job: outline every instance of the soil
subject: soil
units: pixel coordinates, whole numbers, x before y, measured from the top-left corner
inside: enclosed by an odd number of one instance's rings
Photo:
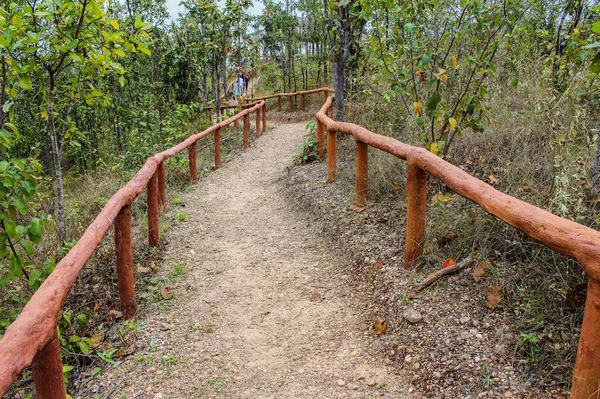
[[[175,205],[171,205],[167,217],[174,222],[163,240],[168,241],[160,253],[159,275],[167,282],[141,306],[136,323],[124,324],[122,336],[130,351],[122,350],[115,365],[105,367],[97,376],[78,379],[72,386],[74,398],[279,398],[358,398],[373,397],[404,398],[421,397],[410,383],[396,375],[390,359],[381,356],[380,338],[373,329],[364,293],[347,283],[353,279],[347,272],[347,256],[327,247],[316,232],[314,220],[294,207],[285,190],[298,144],[306,133],[304,122],[274,126],[250,148],[201,181]]]

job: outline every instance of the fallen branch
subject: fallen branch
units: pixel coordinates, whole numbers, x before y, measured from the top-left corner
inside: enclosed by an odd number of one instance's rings
[[[419,293],[429,286],[442,277],[459,271],[465,268],[472,263],[472,256],[467,257],[458,263],[454,265],[434,272],[428,275],[424,281],[412,292]]]

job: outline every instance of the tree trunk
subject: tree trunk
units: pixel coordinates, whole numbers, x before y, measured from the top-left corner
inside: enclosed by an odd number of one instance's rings
[[[349,57],[349,53],[351,29],[351,24],[348,6],[338,8],[338,19],[341,23],[340,29],[338,35],[337,51],[332,53],[332,66],[334,82],[334,87],[336,99],[336,119],[339,121],[345,121],[344,107],[344,103],[346,76],[346,72],[345,67]]]
[[[66,242],[66,229],[64,203],[64,191],[62,175],[61,158],[61,151],[56,134],[54,115],[55,93],[55,83],[54,76],[50,76],[50,81],[47,110],[48,116],[48,127],[51,144],[55,175],[55,183],[57,199],[58,230],[59,236],[62,242]]]

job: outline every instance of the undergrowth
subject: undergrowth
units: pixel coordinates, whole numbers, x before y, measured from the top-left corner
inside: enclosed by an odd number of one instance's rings
[[[517,84],[508,84],[501,75],[491,82],[487,126],[483,133],[467,132],[462,135],[446,159],[499,190],[559,215],[598,229],[597,202],[591,194],[590,170],[596,150],[595,133],[596,123],[592,111],[580,105],[577,98],[559,97],[540,78],[544,68],[535,64],[519,74],[523,77]],[[514,345],[517,354],[525,361],[532,380],[542,384],[547,380],[569,385],[580,332],[585,294],[585,274],[576,262],[559,255],[530,239],[515,229],[488,215],[478,206],[456,195],[441,183],[430,177],[428,183],[427,233],[424,263],[438,265],[451,256],[460,259],[475,251],[490,262],[494,280],[503,287],[504,299],[500,306],[512,315],[514,327],[520,334]],[[348,121],[413,145],[422,146],[409,118],[397,103],[370,87],[354,96],[347,108],[346,117]],[[376,150],[369,150],[369,201],[389,201],[405,209],[406,166],[404,161]],[[342,139],[339,143],[338,177],[351,185],[354,179],[354,142]]]

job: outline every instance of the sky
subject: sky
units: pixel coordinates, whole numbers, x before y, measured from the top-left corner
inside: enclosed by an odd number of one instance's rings
[[[184,7],[180,6],[179,4],[181,0],[166,0],[167,8],[173,20],[177,18],[178,13],[184,10]],[[254,4],[249,11],[253,15],[258,15],[262,12],[263,8],[263,4],[258,0],[254,0]]]

